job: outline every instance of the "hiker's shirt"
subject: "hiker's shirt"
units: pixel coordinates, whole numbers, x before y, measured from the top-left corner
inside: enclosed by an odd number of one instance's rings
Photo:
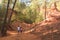
[[[20,27],[16,28],[19,30],[17,31],[20,31]]]

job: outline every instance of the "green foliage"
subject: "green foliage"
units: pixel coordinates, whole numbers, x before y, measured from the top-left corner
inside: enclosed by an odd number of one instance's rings
[[[17,0],[17,2],[15,6],[14,10],[18,11],[17,12],[15,16],[13,14],[14,17],[11,18],[15,20],[25,21],[24,22],[28,23],[32,22],[31,23],[35,22],[39,22],[43,20],[44,18],[43,16],[44,14],[45,9],[44,11],[45,8],[42,8],[46,6],[45,5],[46,5],[47,10],[49,8],[50,8],[52,3],[56,1],[57,0],[36,0],[31,0],[31,4],[28,6],[25,5],[25,3],[20,2]],[[57,2],[58,8],[60,11],[60,5],[59,7],[60,3]],[[3,3],[6,4],[7,4],[7,0],[4,0]],[[13,3],[12,0],[11,0],[10,5],[14,4]],[[2,8],[3,11],[5,9]],[[2,11],[0,12],[4,13]],[[46,4],[45,3],[45,1],[46,1]],[[2,15],[1,13],[0,16]],[[4,18],[4,15],[3,16]],[[13,21],[14,20],[12,20],[12,21]]]
[[[43,14],[41,14],[39,8],[40,10],[40,4],[35,4],[35,6],[33,2],[32,1],[33,5],[31,4],[30,6],[26,6],[25,3],[18,3],[18,1],[15,7],[16,12],[17,11],[16,17],[14,17],[18,20],[23,21],[27,23],[39,22],[43,20]],[[39,15],[40,14],[42,15]]]

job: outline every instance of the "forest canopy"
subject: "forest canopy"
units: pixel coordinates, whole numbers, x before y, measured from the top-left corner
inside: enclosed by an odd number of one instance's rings
[[[15,20],[19,20],[27,23],[37,23],[40,22],[45,19],[45,11],[46,11],[46,14],[48,9],[50,9],[52,3],[56,2],[57,5],[57,7],[60,10],[60,6],[59,5],[60,5],[60,3],[59,0],[28,0],[28,1],[23,1],[24,0],[20,1],[20,0],[18,0],[16,1],[16,4],[14,8],[15,11],[16,11],[16,13],[12,15],[11,22],[15,21]],[[7,7],[8,0],[3,0],[0,2],[0,18],[2,18],[3,19],[6,12],[6,11],[7,8],[6,7]],[[10,0],[9,9],[12,9],[13,6],[14,0]],[[4,15],[1,14],[4,14]],[[45,9],[47,9],[45,10]],[[2,12],[2,11],[4,11]]]

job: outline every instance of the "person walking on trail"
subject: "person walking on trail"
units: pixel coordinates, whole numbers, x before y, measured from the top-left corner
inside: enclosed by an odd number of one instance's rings
[[[21,32],[22,32],[22,27],[19,26],[17,27],[18,33]]]

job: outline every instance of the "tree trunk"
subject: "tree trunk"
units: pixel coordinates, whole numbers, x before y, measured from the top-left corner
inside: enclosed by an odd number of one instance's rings
[[[7,9],[4,20],[3,24],[1,28],[1,35],[4,36],[5,36],[7,31],[7,27],[6,26],[7,22],[8,10],[9,5],[10,1],[11,0],[8,0]]]
[[[10,16],[8,20],[9,25],[10,24],[11,18],[12,17],[14,8],[17,0],[14,1],[16,2],[14,2],[12,10]]]
[[[45,15],[44,13],[45,16],[45,20],[46,18],[46,0],[45,3]]]

